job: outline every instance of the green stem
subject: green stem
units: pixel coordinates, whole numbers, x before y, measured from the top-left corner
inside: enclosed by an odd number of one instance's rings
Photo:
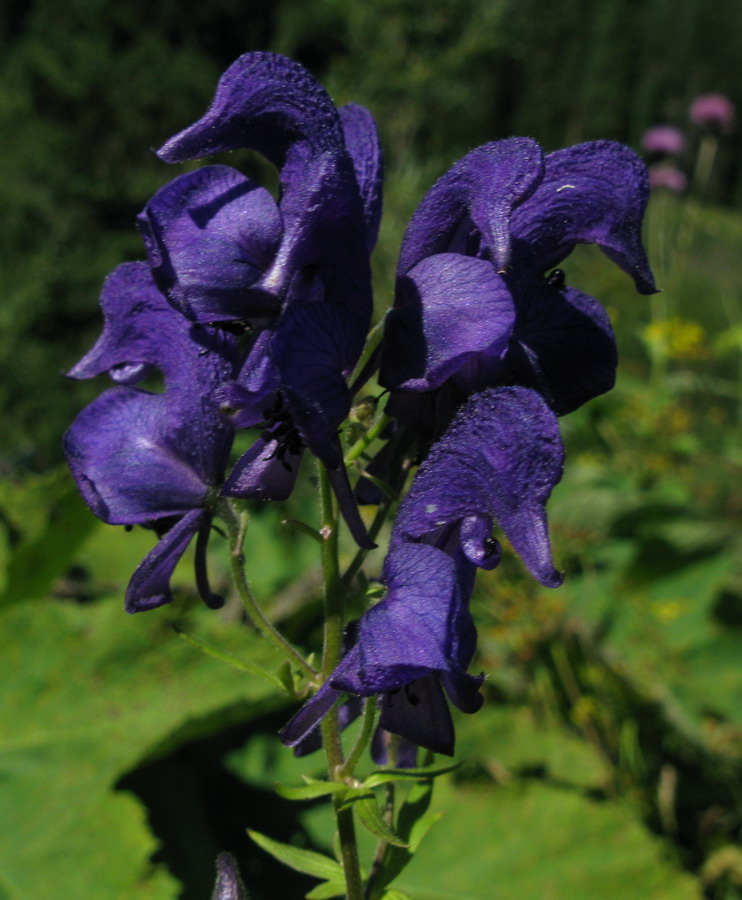
[[[327,679],[341,659],[344,622],[343,593],[340,582],[338,551],[338,517],[327,472],[322,464],[318,464],[322,526],[322,566],[324,582],[325,617],[322,668],[323,679]],[[347,900],[363,900],[363,889],[352,808],[341,809],[341,799],[335,798],[334,803],[342,863],[345,874]],[[324,716],[321,727],[330,780],[342,780],[345,764],[339,726],[337,706]]]
[[[340,775],[346,778],[352,776],[356,765],[359,761],[361,756],[371,740],[376,722],[376,703],[374,698],[366,698],[364,702],[364,712],[361,730],[358,735],[356,741],[343,766]]]
[[[345,463],[348,465],[358,459],[372,442],[378,438],[383,431],[393,419],[385,413],[381,413],[372,423],[362,437],[350,448],[345,457]]]
[[[227,500],[219,504],[219,512],[226,524],[230,543],[230,558],[233,577],[247,615],[254,627],[278,649],[284,657],[295,663],[315,684],[318,674],[317,670],[306,661],[298,650],[287,641],[265,616],[256,601],[249,586],[245,573],[245,561],[243,549],[247,525],[246,515],[238,515],[232,505]]]

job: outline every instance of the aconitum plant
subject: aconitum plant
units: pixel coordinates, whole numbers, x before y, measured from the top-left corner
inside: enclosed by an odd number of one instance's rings
[[[338,858],[316,859],[257,834],[254,839],[280,859],[326,879],[311,895],[399,899],[389,885],[408,858],[413,809],[380,809],[373,789],[404,777],[429,792],[434,777],[449,768],[435,764],[432,754],[454,754],[455,732],[450,706],[469,714],[481,708],[484,674],[472,669],[478,635],[469,605],[478,569],[496,569],[504,536],[537,582],[555,589],[563,579],[552,558],[545,504],[563,469],[559,418],[612,387],[618,358],[610,322],[600,302],[568,285],[560,265],[578,243],[594,243],[648,295],[656,289],[639,235],[649,189],[645,166],[630,149],[607,140],[585,143],[546,155],[531,138],[510,138],[476,148],[452,166],[426,193],[402,238],[394,299],[382,326],[372,328],[371,258],[381,217],[382,159],[375,123],[367,109],[353,104],[338,108],[311,74],[289,59],[269,53],[248,53],[224,72],[206,115],[165,143],[157,156],[172,164],[242,148],[257,150],[279,169],[278,197],[228,165],[207,165],[180,175],[160,189],[137,217],[147,259],[118,266],[102,287],[104,329],[96,345],[68,374],[79,379],[107,373],[115,383],[78,415],[65,437],[66,456],[81,493],[94,513],[109,524],[150,528],[158,541],[131,576],[124,605],[131,614],[172,602],[171,575],[189,543],[195,540],[195,585],[213,609],[223,604],[208,585],[208,542],[226,538],[246,616],[283,657],[281,680],[293,698],[305,701],[279,735],[299,756],[324,747],[329,777],[288,790],[290,797],[331,798],[336,813]],[[324,642],[322,648],[292,645],[265,616],[249,589],[242,552],[250,504],[288,499],[308,457],[314,457],[319,488],[319,522],[301,524],[301,531],[319,543],[324,581]],[[363,568],[385,522],[394,520],[381,572],[382,592],[369,591]],[[215,898],[244,895],[232,858],[220,855]],[[356,843],[358,822],[380,840],[373,864],[361,869]],[[337,537],[345,526],[358,547],[347,568],[341,568]],[[165,385],[160,393],[142,386],[158,370]],[[244,430],[249,438],[233,453],[235,433]],[[359,717],[352,743],[343,729]],[[415,811],[425,816],[428,804],[417,797]]]

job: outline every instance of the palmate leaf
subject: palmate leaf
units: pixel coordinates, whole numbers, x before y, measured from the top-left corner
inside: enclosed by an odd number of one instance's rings
[[[265,684],[215,662],[177,638],[167,623],[174,613],[166,608],[135,617],[125,615],[118,599],[90,604],[44,600],[7,607],[0,615],[0,666],[5,675],[0,684],[0,800],[5,826],[0,831],[0,885],[12,885],[11,897],[95,897],[99,900],[173,900],[179,885],[163,868],[149,863],[157,845],[147,827],[145,812],[136,798],[113,788],[120,778],[146,760],[165,754],[189,739],[205,736],[284,704]],[[228,651],[248,655],[259,664],[271,664],[267,647],[246,629],[236,628],[205,608],[190,612],[186,627]]]

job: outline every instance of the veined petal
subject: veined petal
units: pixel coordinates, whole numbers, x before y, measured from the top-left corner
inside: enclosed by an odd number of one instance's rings
[[[557,415],[564,415],[613,387],[618,358],[615,341],[609,318],[603,307],[593,298],[571,287],[554,288],[544,278],[531,278],[514,289],[517,294],[517,321],[505,361],[512,380],[521,385],[534,388],[544,397]]]
[[[246,358],[236,381],[225,384],[216,391],[215,398],[223,414],[227,416],[235,428],[246,428],[255,426],[266,420],[266,408],[272,406],[275,401],[274,396],[280,385],[279,375],[272,358],[270,350],[275,332],[266,329],[258,335]]]
[[[382,210],[383,165],[381,148],[375,120],[369,110],[359,104],[351,103],[339,108],[346,146],[351,156],[360,193],[363,203],[366,225],[368,251],[372,250],[376,243]]]
[[[403,275],[427,256],[448,251],[476,255],[479,239],[488,248],[498,270],[508,267],[510,252],[510,217],[513,210],[531,194],[543,175],[543,154],[538,144],[530,138],[511,138],[482,146],[468,153],[435,183],[422,200],[407,229],[402,245],[397,273]]]
[[[418,472],[408,493],[400,507],[393,534],[393,541],[418,540],[448,524],[460,522],[470,516],[493,516],[534,577],[547,587],[559,586],[562,579],[552,562],[545,507],[546,500],[562,475],[563,449],[556,418],[536,392],[521,387],[508,387],[488,390],[471,398],[458,414],[440,441],[434,445]],[[465,549],[470,560],[473,552],[469,543]]]
[[[120,264],[105,280],[100,299],[104,320],[103,332],[94,346],[67,374],[71,378],[82,379],[91,378],[108,370],[112,378],[121,384],[134,384],[146,377],[154,366],[168,367],[168,345],[179,336],[186,326],[154,283],[149,266],[144,261]]]
[[[518,262],[539,274],[561,262],[577,243],[593,243],[634,279],[638,292],[645,294],[656,292],[654,281],[641,240],[641,225],[649,194],[646,166],[634,152],[624,145],[605,140],[583,143],[547,155],[544,177],[534,194],[512,213],[513,253]]]
[[[208,166],[176,178],[157,192],[137,218],[154,274],[160,287],[181,312],[201,323],[250,319],[274,315],[279,311],[280,303],[276,298],[254,288],[274,257],[282,235],[281,216],[271,194],[228,166]]]
[[[127,587],[125,599],[125,610],[130,613],[142,612],[171,602],[173,598],[170,588],[170,579],[177,564],[191,540],[198,530],[206,513],[200,509],[187,512],[158,542],[154,548],[137,567]]]
[[[107,390],[81,412],[65,435],[64,447],[72,473],[85,500],[98,517],[111,524],[140,524],[153,520],[186,513],[202,504],[209,487],[194,468],[194,457],[200,457],[200,436],[193,434],[185,446],[169,426],[170,420],[166,395],[156,395],[123,386]]]
[[[383,387],[425,391],[434,389],[458,371],[466,382],[471,380],[466,364],[474,364],[474,382],[469,389],[476,389],[489,363],[497,363],[505,352],[515,323],[515,306],[508,286],[489,261],[451,252],[426,257],[398,280],[397,305],[387,315],[381,365],[380,382]]]

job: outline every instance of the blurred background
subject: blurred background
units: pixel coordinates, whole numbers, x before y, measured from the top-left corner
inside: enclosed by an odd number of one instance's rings
[[[654,167],[645,237],[661,293],[646,299],[595,248],[579,248],[565,264],[569,282],[601,300],[611,313],[622,354],[617,389],[562,421],[569,463],[550,507],[556,559],[568,576],[562,589],[550,593],[527,581],[513,556],[481,580],[475,604],[488,697],[483,713],[458,721],[460,769],[436,792],[444,816],[399,884],[414,900],[518,898],[742,898],[742,568],[740,564],[742,376],[742,120],[742,16],[739,0],[603,0],[222,0],[213,1],[6,0],[0,11],[0,193],[3,215],[0,243],[0,638],[0,788],[7,827],[0,834],[0,898],[202,898],[208,896],[219,849],[236,853],[254,898],[303,896],[313,882],[279,868],[243,836],[247,826],[301,846],[328,848],[332,831],[321,808],[270,799],[272,782],[298,780],[298,767],[274,736],[291,709],[263,688],[180,641],[171,625],[244,656],[270,661],[229,604],[222,615],[199,609],[184,568],[178,604],[134,618],[123,615],[120,598],[131,571],[151,545],[150,534],[101,526],[79,500],[62,461],[61,436],[77,412],[106,385],[66,381],[62,375],[96,339],[101,323],[97,300],[103,277],[120,262],[144,257],[133,220],[151,194],[179,171],[158,161],[151,150],[204,112],[222,70],[246,50],[271,49],[295,57],[320,79],[337,102],[367,104],[379,123],[386,163],[385,215],[374,267],[379,316],[390,302],[396,254],[406,222],[432,181],[472,146],[514,134],[533,136],[548,150],[605,137],[629,143]],[[315,545],[281,529],[285,510],[256,509],[247,543],[253,586],[295,639],[310,646],[317,625]],[[312,489],[306,478],[290,514],[312,518]],[[225,159],[258,177],[272,177],[252,154]],[[213,580],[227,584],[227,555],[216,545]],[[722,94],[730,105],[693,106],[707,94]]]

